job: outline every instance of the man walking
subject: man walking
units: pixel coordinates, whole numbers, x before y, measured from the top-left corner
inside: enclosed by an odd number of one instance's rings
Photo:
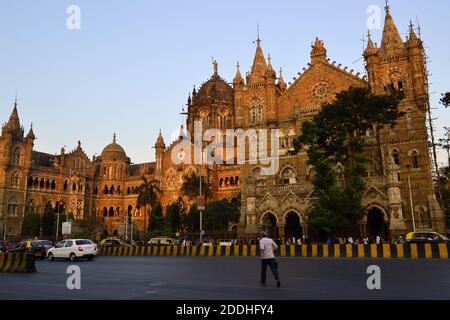
[[[275,258],[273,251],[278,249],[278,247],[274,241],[267,236],[269,235],[265,232],[261,232],[261,239],[259,243],[261,254],[262,269],[261,270],[261,279],[260,283],[264,286],[266,285],[266,280],[267,266],[269,266],[272,272],[277,283],[277,288],[281,287],[280,278],[278,272],[278,263]]]

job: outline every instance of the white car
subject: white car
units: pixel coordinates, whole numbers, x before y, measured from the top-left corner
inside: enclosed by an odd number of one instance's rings
[[[52,248],[48,250],[47,256],[49,261],[53,261],[56,259],[69,259],[70,261],[74,261],[79,258],[86,258],[91,261],[98,253],[97,245],[90,240],[82,239],[68,239],[58,243]]]

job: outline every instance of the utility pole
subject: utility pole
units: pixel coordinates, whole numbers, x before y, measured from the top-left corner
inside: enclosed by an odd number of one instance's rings
[[[62,205],[62,201],[60,201],[59,203],[58,201],[57,208],[57,224],[56,231],[55,242],[58,242],[59,226],[60,210],[60,206]]]

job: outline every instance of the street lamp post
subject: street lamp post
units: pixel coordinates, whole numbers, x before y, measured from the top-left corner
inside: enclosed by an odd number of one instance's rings
[[[60,212],[60,208],[61,202],[58,202],[57,207],[57,221],[56,232],[55,241],[58,242],[59,228]]]
[[[412,192],[411,187],[410,170],[410,165],[407,165],[408,173],[408,184],[410,203],[411,211],[412,215],[413,231],[416,232],[415,215],[413,204]]]

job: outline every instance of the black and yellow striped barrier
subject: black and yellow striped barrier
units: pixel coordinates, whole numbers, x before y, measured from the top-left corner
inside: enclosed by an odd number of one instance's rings
[[[395,259],[449,259],[450,245],[444,244],[410,244],[392,245],[388,244],[380,245],[326,245],[315,244],[311,245],[284,245],[280,246],[277,255],[281,257],[354,258]],[[255,245],[241,245],[237,246],[165,246],[119,247],[110,248],[101,247],[99,251],[100,256],[177,256],[222,257],[229,257],[233,256],[248,257],[255,257],[260,255],[259,248]]]
[[[33,254],[14,253],[10,253],[6,254],[0,254],[0,272],[7,273],[36,273],[35,260]]]

